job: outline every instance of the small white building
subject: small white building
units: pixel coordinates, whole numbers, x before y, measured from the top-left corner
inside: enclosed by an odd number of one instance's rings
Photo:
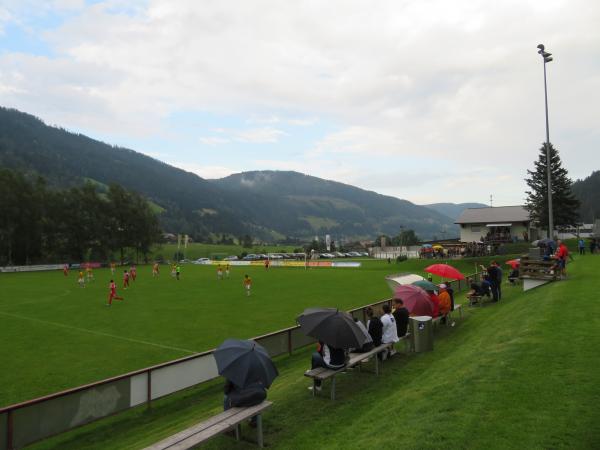
[[[465,209],[455,223],[460,226],[460,242],[509,242],[538,239],[537,230],[531,228],[531,219],[528,211],[522,206],[505,206],[503,207],[493,207],[473,208]]]

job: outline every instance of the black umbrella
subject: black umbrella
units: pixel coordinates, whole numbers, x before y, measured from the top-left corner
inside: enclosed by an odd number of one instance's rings
[[[215,350],[214,355],[217,364],[218,372],[236,385],[241,388],[252,382],[261,382],[267,389],[271,385],[274,379],[278,376],[278,372],[265,348],[253,341],[247,340],[227,339]]]
[[[318,339],[331,347],[344,349],[353,348],[360,348],[367,340],[367,338],[362,330],[358,326],[350,314],[333,308],[308,308],[296,319],[305,334]]]

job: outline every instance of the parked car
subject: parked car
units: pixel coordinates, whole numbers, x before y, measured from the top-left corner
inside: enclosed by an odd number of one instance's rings
[[[207,264],[211,262],[212,261],[208,258],[199,258],[191,262],[194,264]]]
[[[322,258],[328,258],[330,259],[335,258],[337,257],[333,254],[329,253],[321,253],[320,256]]]
[[[228,256],[222,259],[225,261],[234,261],[238,260],[238,257],[234,255],[230,256]]]
[[[258,255],[254,254],[249,254],[244,257],[243,256],[243,260],[248,261],[252,261],[260,259]]]
[[[274,260],[277,259],[282,259],[285,257],[281,254],[275,253],[271,253],[273,254],[270,254],[270,259]]]

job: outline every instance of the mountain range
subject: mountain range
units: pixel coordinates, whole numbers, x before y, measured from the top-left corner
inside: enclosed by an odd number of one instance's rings
[[[240,236],[247,234],[269,242],[299,240],[305,241],[316,235],[330,234],[336,239],[371,239],[381,234],[397,235],[401,229],[412,229],[423,239],[458,236],[458,229],[453,222],[465,208],[486,206],[481,204],[466,203],[462,204],[440,203],[422,206],[407,201],[337,182],[289,171],[263,171],[245,172],[214,180],[208,180],[129,149],[112,146],[85,136],[47,125],[40,119],[20,111],[0,107],[0,166],[22,171],[31,177],[42,175],[51,186],[68,187],[90,182],[102,190],[111,183],[118,183],[145,196],[159,216],[162,227],[166,232],[190,234],[195,240],[209,240],[219,236]]]

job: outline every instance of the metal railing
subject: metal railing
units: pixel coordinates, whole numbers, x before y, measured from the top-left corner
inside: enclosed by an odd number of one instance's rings
[[[138,370],[6,407],[0,408],[0,450],[11,450],[23,447],[37,441],[56,435],[97,420],[145,403],[149,406],[153,400],[219,377],[215,360],[213,355],[214,349]],[[297,325],[253,338],[257,342],[264,346],[272,357],[288,354],[315,342],[315,339],[304,335]],[[391,305],[392,299],[390,298],[349,310],[353,316],[366,322],[366,311],[368,307],[379,308],[386,303]],[[459,281],[447,282],[453,286],[456,293],[460,292],[465,285]],[[478,273],[469,276],[478,279]]]

